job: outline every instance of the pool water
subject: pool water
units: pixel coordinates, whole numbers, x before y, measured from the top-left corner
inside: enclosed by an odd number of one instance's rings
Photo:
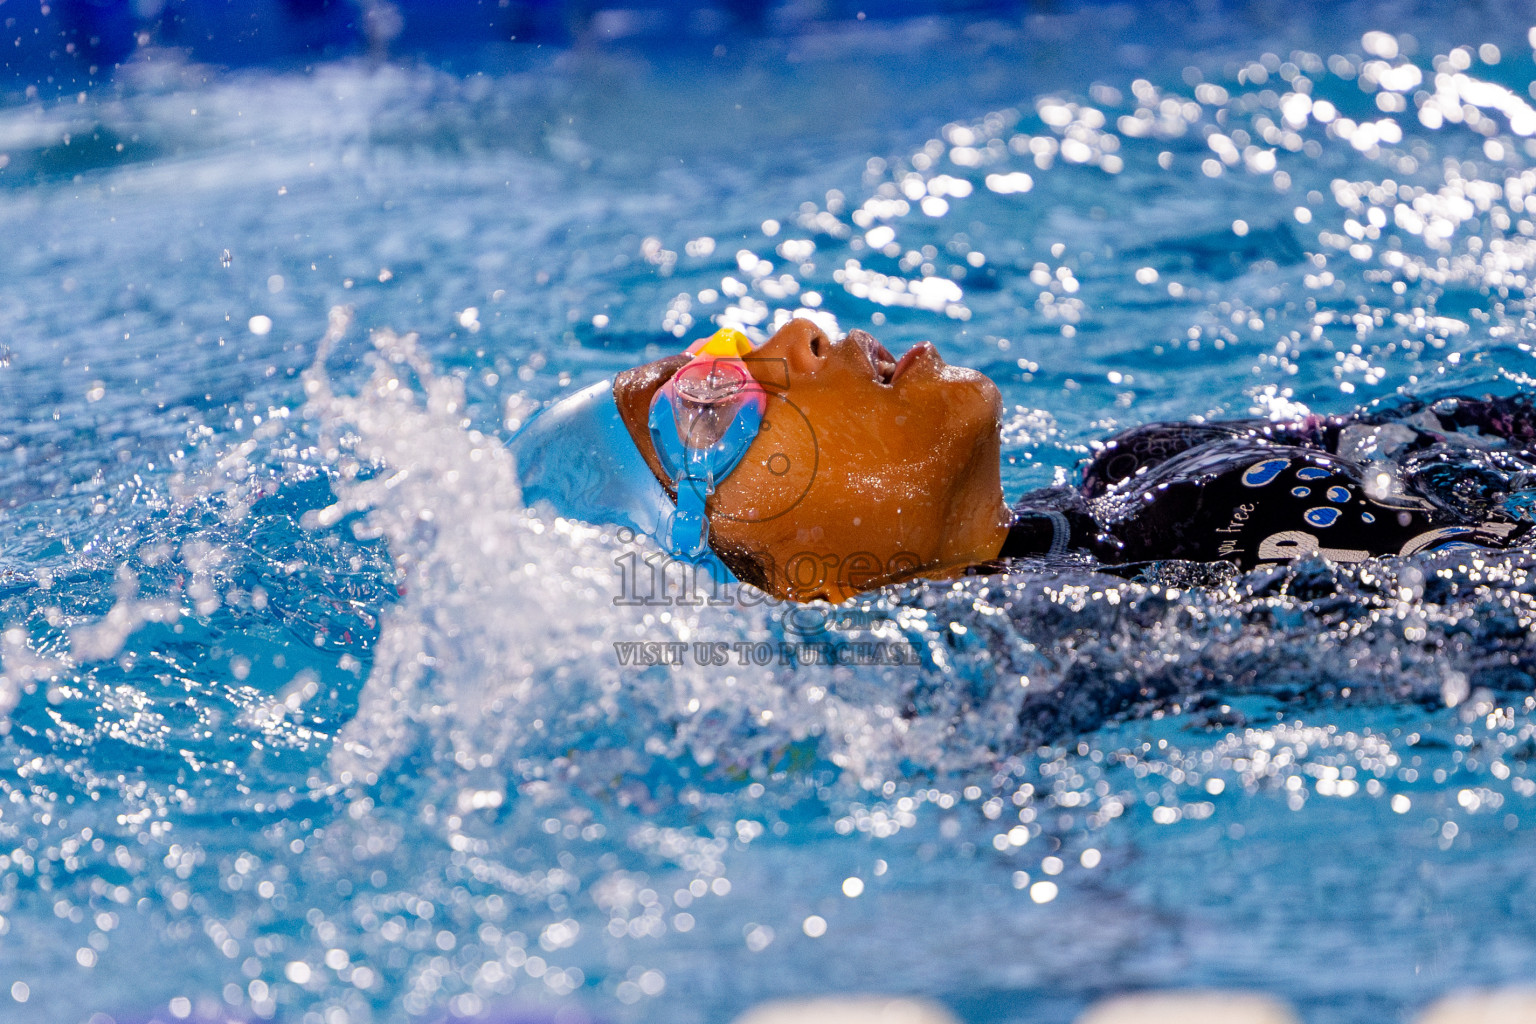
[[[550,1010],[602,1021],[722,1022],[766,997],[839,991],[923,993],[972,1022],[1066,1022],[1097,996],[1143,987],[1234,986],[1275,992],[1312,1022],[1401,1021],[1450,989],[1525,981],[1536,958],[1536,653],[1531,556],[1453,551],[1344,568],[1317,561],[1241,576],[1174,565],[1125,581],[1073,562],[1027,564],[1004,576],[892,589],[834,609],[782,607],[741,593],[725,604],[644,603],[624,588],[645,550],[614,531],[543,517],[522,507],[506,442],[541,405],[728,323],[762,336],[790,314],[871,330],[894,352],[923,339],[994,377],[1006,398],[1004,482],[1011,493],[1069,478],[1097,438],[1154,419],[1342,412],[1407,395],[1535,391],[1536,126],[1527,22],[1497,6],[1451,12],[1363,4],[1189,11],[1088,5],[1017,17],[854,21],[707,47],[506,47],[439,67],[354,60],[229,74],[150,50],[94,90],[0,109],[0,343],[0,1016],[15,1021],[250,1019],[352,1024]]]

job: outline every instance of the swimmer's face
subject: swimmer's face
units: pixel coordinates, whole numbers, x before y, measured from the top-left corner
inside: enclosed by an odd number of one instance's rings
[[[932,345],[923,341],[897,360],[863,330],[835,342],[808,320],[793,320],[745,360],[769,396],[762,429],[739,465],[719,486],[709,505],[713,546],[748,555],[767,572],[769,592],[793,600],[838,599],[914,576],[947,576],[997,555],[1010,517],[1000,484],[999,391],[978,371],[946,365]]]

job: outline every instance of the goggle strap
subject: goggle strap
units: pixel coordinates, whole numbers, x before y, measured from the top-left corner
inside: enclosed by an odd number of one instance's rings
[[[691,480],[685,479],[679,481],[677,495],[677,506],[671,523],[671,546],[674,554],[692,559],[700,556],[708,549],[708,521],[705,509],[705,495],[700,493]]]
[[[714,492],[714,474],[711,463],[716,457],[717,446],[706,448],[685,447],[686,461],[682,476],[699,482],[703,485],[705,497]],[[734,458],[730,468],[734,468]]]

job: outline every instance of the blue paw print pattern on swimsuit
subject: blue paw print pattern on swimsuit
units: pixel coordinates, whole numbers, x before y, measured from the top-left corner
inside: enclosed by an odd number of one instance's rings
[[[1298,486],[1293,488],[1290,493],[1295,497],[1300,498],[1304,498],[1310,495],[1310,488]]]
[[[1330,470],[1318,467],[1306,467],[1297,471],[1296,475],[1298,479],[1305,480],[1316,480],[1325,478],[1331,475]]]
[[[1375,516],[1367,512],[1362,512],[1361,517],[1362,521],[1368,524],[1375,522]]]
[[[1333,486],[1327,490],[1326,495],[1329,501],[1341,504],[1348,502],[1351,496],[1349,490],[1341,486]]]
[[[1332,526],[1341,516],[1340,509],[1324,506],[1310,509],[1303,516],[1306,522],[1315,527],[1324,528]]]
[[[1274,481],[1290,464],[1290,459],[1269,459],[1251,466],[1243,473],[1242,482],[1245,486],[1252,488],[1263,487]]]

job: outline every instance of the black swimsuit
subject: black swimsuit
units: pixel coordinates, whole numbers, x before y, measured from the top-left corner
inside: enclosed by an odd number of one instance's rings
[[[1533,526],[1523,499],[1536,491],[1536,409],[1529,396],[1479,399],[1457,398],[1349,417],[1311,417],[1291,423],[1249,421],[1203,424],[1155,424],[1127,431],[1107,442],[1086,467],[1082,485],[1032,491],[1019,501],[1002,559],[1081,551],[1114,565],[1169,559],[1234,562],[1243,569],[1313,554],[1347,563],[1384,555],[1405,555],[1455,544],[1502,548],[1523,540]]]

